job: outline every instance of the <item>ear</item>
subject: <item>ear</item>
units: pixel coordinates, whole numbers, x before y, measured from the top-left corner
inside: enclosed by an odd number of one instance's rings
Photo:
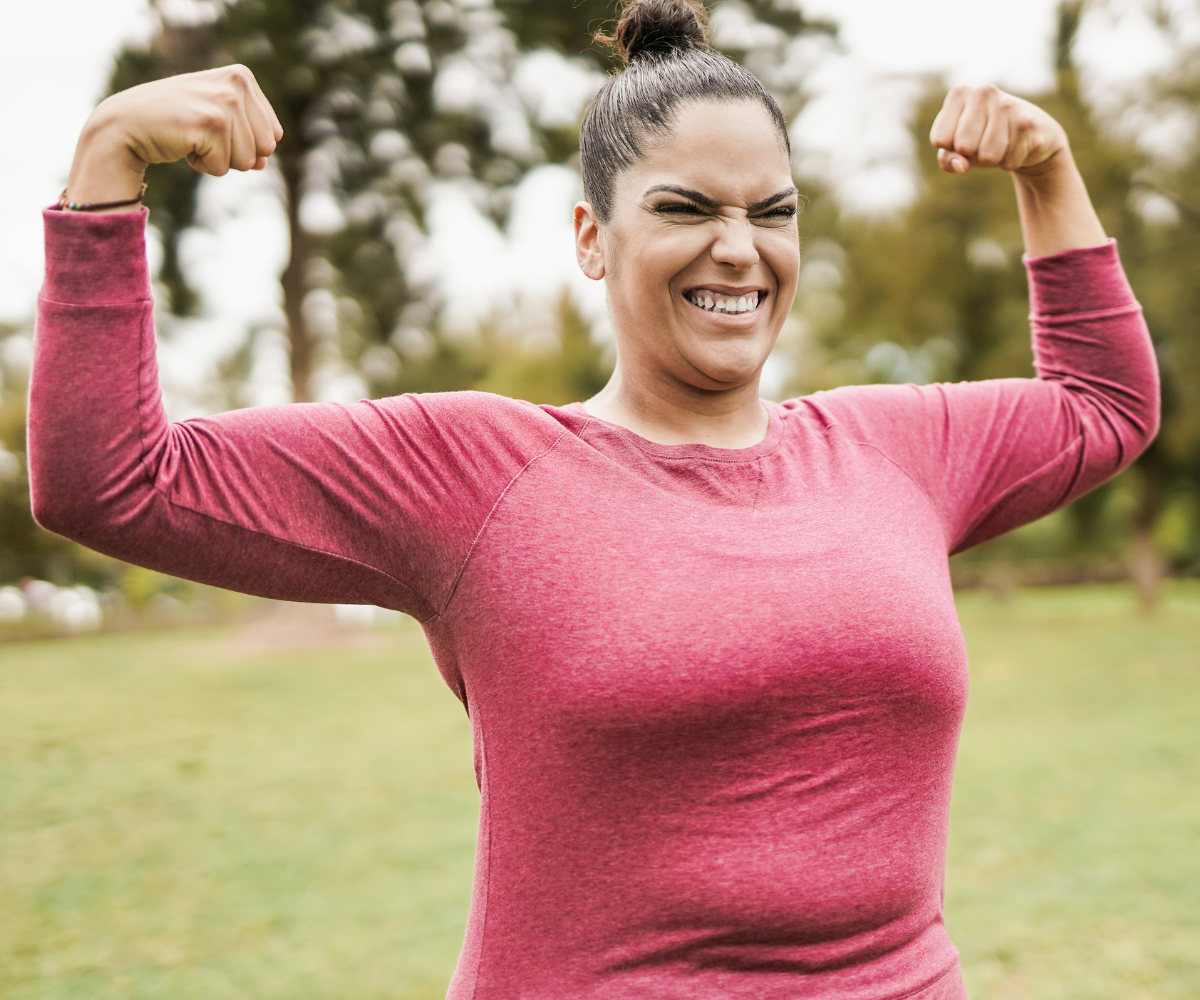
[[[602,280],[605,275],[605,267],[600,225],[590,204],[585,202],[578,202],[574,209],[574,225],[577,262],[585,275],[593,280]]]

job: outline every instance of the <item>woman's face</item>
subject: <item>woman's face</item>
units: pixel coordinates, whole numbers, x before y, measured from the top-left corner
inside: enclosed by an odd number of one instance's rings
[[[590,277],[606,279],[622,373],[663,376],[706,391],[731,389],[756,379],[793,303],[800,260],[796,213],[798,195],[792,182],[789,160],[774,123],[758,102],[694,103],[681,109],[672,133],[616,178],[611,219],[598,225],[586,203],[576,208],[577,249],[581,267]]]

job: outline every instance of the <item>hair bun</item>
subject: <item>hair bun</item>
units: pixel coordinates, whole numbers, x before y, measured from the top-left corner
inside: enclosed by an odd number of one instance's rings
[[[621,14],[612,37],[602,39],[615,45],[623,61],[628,63],[643,53],[658,53],[666,55],[694,48],[707,48],[707,12],[700,0],[631,0]]]

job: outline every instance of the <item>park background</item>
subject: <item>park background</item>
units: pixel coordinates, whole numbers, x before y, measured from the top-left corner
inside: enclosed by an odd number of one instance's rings
[[[96,99],[146,79],[238,60],[255,70],[288,133],[268,172],[210,179],[179,165],[150,170],[151,252],[166,403],[175,418],[248,405],[474,387],[552,404],[585,398],[601,387],[613,360],[602,287],[577,273],[570,238],[578,116],[612,60],[587,37],[612,14],[603,0],[159,0],[12,4],[0,40],[0,226],[0,795],[0,994],[15,997],[434,997],[444,991],[466,916],[476,805],[466,717],[438,680],[415,624],[373,608],[283,608],[187,584],[99,556],[38,529],[28,513],[23,410],[41,259],[39,206],[52,202],[65,181],[75,137]],[[1144,306],[1164,376],[1164,432],[1132,469],[1066,510],[953,560],[974,684],[956,785],[946,909],[974,997],[1176,998],[1200,995],[1200,737],[1200,206],[1200,5],[1192,1],[727,0],[711,6],[715,46],[751,67],[778,97],[792,125],[795,176],[806,198],[800,292],[763,384],[775,399],[857,382],[919,382],[1032,375],[1020,236],[1010,179],[994,172],[942,177],[924,138],[948,83],[992,80],[1044,105],[1064,123],[1098,209]]]

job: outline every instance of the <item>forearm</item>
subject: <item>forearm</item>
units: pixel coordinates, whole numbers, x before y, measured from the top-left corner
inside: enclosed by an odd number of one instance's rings
[[[1078,479],[1068,500],[1100,483],[1132,461],[1153,439],[1159,424],[1159,382],[1153,346],[1138,304],[1121,268],[1115,243],[1107,240],[1103,245],[1028,260],[1035,363],[1040,380],[1060,386],[1059,405],[1071,413],[1072,434],[1079,438]]]
[[[1038,258],[1069,250],[1098,246],[1106,242],[1107,237],[1092,204],[1085,185],[1068,147],[1064,147],[1051,159],[1033,171],[1013,173],[1026,252],[1029,257]]]

